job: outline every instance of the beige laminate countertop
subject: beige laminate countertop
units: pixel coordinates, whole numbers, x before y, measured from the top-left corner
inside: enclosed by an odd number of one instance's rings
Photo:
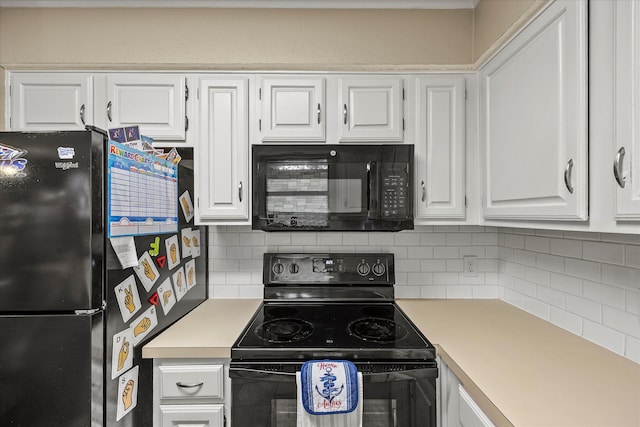
[[[455,373],[465,388],[492,420],[498,426],[537,427],[593,426],[604,427],[640,427],[640,365],[613,353],[499,300],[419,300],[399,299],[398,304],[436,347],[440,356]],[[143,347],[143,358],[185,358],[230,357],[230,349],[261,301],[247,299],[233,300],[210,298]]]
[[[398,300],[399,305],[434,345],[437,345],[441,358],[451,367],[467,390],[492,420],[499,425],[513,425],[518,427],[585,426],[611,427],[640,426],[640,365],[607,350],[499,300]]]
[[[144,346],[142,350],[142,358],[230,358],[232,346],[262,301],[258,299],[208,299]]]

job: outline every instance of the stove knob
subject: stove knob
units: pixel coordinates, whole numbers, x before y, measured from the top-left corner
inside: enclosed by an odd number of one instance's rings
[[[368,275],[371,269],[370,268],[369,264],[368,264],[363,260],[356,266],[356,270],[359,275],[364,276]]]
[[[277,275],[279,275],[283,273],[284,271],[284,266],[283,264],[278,262],[279,263],[274,264],[272,268],[273,273]]]
[[[295,274],[299,272],[299,265],[295,263],[292,263],[289,267],[289,272],[293,274]]]
[[[386,271],[386,269],[385,265],[378,260],[374,265],[372,269],[374,275],[379,276],[377,277],[384,275]]]

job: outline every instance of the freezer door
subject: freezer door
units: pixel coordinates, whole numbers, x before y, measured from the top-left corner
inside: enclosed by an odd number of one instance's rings
[[[104,135],[93,131],[37,133],[0,132],[0,295],[0,313],[70,311],[81,309],[99,308],[103,299],[103,258],[104,250],[103,227],[103,163]]]
[[[90,315],[62,315],[0,316],[0,377],[0,424],[33,427],[57,425],[71,427],[102,426],[103,422],[103,361],[103,312]]]

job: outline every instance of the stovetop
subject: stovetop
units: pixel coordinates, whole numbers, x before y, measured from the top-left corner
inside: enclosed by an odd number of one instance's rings
[[[412,323],[393,300],[394,268],[394,254],[268,254],[264,258],[265,299],[245,329],[232,347],[231,356],[233,360],[254,361],[291,361],[324,358],[369,361],[413,360],[418,361],[435,359],[435,348]]]
[[[231,359],[288,360],[302,360],[322,358],[333,358],[378,360],[407,359],[416,360],[435,359],[435,348],[415,327],[401,310],[392,302],[306,302],[300,303],[278,302],[265,302],[258,310],[247,327],[232,348]]]

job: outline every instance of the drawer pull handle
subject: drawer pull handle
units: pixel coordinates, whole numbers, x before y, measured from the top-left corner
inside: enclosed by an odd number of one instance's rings
[[[185,384],[181,382],[176,382],[176,384],[178,387],[185,388],[195,388],[203,386],[204,382],[194,383],[189,384]]]

